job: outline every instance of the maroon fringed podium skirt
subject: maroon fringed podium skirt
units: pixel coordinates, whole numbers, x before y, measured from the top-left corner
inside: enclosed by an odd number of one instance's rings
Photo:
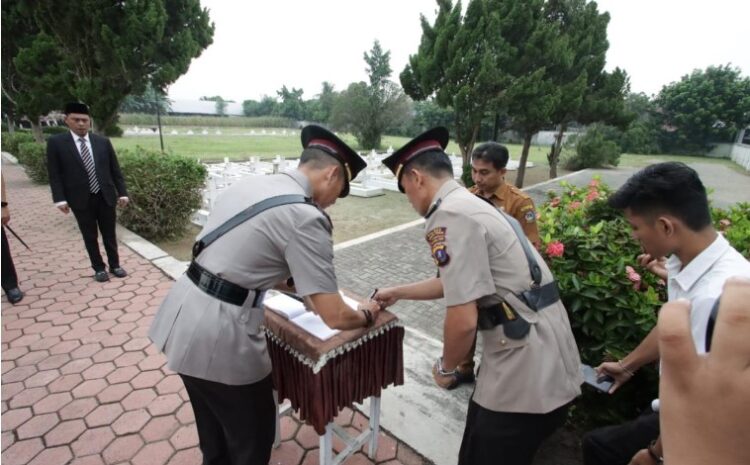
[[[313,427],[319,435],[324,434],[326,424],[330,423],[340,410],[372,396],[380,396],[382,390],[391,384],[403,385],[403,343],[404,331],[393,314],[383,310],[372,328],[343,331],[327,341],[321,341],[273,312],[267,309],[265,325],[269,352],[273,367],[272,378],[280,400],[289,399],[294,410],[299,410],[300,419]]]

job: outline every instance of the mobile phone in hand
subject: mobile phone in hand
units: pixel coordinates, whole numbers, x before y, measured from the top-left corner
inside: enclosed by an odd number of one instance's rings
[[[608,393],[614,383],[614,379],[608,375],[599,375],[592,366],[581,364],[581,371],[584,378],[584,382],[598,391],[604,393]]]

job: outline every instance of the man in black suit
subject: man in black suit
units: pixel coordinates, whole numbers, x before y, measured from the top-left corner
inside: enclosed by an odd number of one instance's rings
[[[65,108],[65,122],[71,132],[53,136],[47,142],[47,157],[49,177],[53,200],[58,209],[66,214],[72,210],[80,228],[97,282],[104,282],[110,280],[98,246],[98,231],[100,231],[107,255],[110,272],[117,277],[125,277],[128,273],[120,266],[115,229],[116,219],[116,205],[123,207],[128,203],[127,191],[114,149],[109,139],[89,132],[91,124],[88,107],[81,103],[68,103]]]

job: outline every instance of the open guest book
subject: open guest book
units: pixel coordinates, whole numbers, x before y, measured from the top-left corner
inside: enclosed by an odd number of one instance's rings
[[[329,328],[320,316],[312,312],[307,310],[303,302],[285,294],[276,292],[271,296],[269,291],[269,296],[263,302],[264,306],[290,321],[314,336],[324,341],[329,339],[339,333],[341,330]],[[353,299],[341,293],[341,295],[347,305],[355,312],[358,304],[354,299]]]

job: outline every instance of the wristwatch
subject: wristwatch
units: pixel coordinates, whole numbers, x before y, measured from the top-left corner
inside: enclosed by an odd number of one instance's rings
[[[437,361],[436,362],[438,374],[442,376],[453,376],[457,375],[457,368],[455,368],[451,371],[447,371],[443,370],[442,357],[438,357]]]
[[[648,453],[653,460],[658,464],[663,464],[664,459],[662,455],[657,454],[655,450],[656,440],[654,440],[648,445],[647,449]]]

